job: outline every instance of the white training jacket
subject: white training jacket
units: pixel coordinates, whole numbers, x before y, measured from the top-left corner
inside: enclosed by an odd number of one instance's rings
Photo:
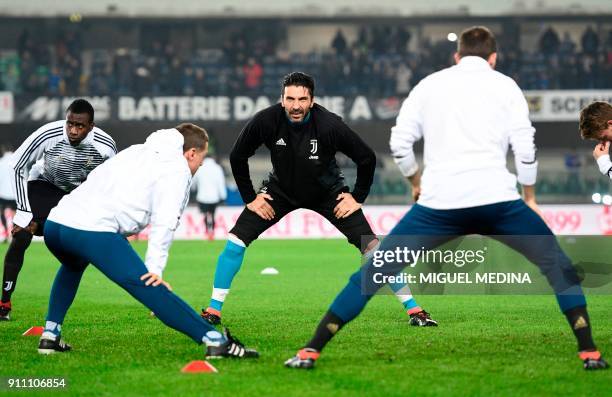
[[[92,171],[84,183],[69,194],[63,197],[57,206],[51,212],[48,219],[54,222],[80,230],[104,232],[115,232],[125,235],[136,234],[150,224],[150,229],[145,264],[149,272],[161,275],[166,265],[169,249],[182,213],[188,201],[191,178],[191,173],[187,162],[183,154],[184,137],[175,129],[156,131],[148,137],[144,144],[130,146]]]
[[[411,92],[402,105],[396,124],[391,131],[390,143],[392,155],[404,176],[412,176],[418,169],[413,150],[413,144],[420,139],[424,138],[424,169],[421,182],[421,193],[417,203],[435,209],[451,209],[466,208],[519,199],[516,183],[524,185],[534,185],[536,181],[537,165],[535,154],[534,136],[535,130],[530,123],[527,103],[519,87],[511,78],[493,70],[483,58],[467,55],[456,65],[430,75],[422,80]],[[509,144],[513,150],[518,177],[510,173],[506,166],[506,156]]]
[[[212,158],[205,158],[202,165],[193,177],[192,190],[197,190],[196,199],[199,203],[210,204],[216,204],[226,199],[227,195],[225,177],[222,167]]]

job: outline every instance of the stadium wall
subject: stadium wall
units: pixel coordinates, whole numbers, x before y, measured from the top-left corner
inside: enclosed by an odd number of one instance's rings
[[[541,209],[550,228],[558,235],[612,235],[612,212],[608,206],[596,205],[542,205]],[[324,218],[312,211],[300,209],[287,215],[275,225],[262,234],[261,238],[268,239],[307,239],[330,238],[345,238],[342,234]],[[406,206],[364,206],[364,212],[374,232],[378,235],[387,235],[410,207]],[[177,239],[197,240],[206,238],[203,219],[201,214],[195,206],[190,206],[185,211],[175,235]],[[244,207],[220,207],[216,213],[215,239],[226,239],[228,232],[234,225]],[[144,239],[147,235],[147,229],[138,237]]]
[[[96,110],[96,123],[112,135],[120,148],[142,142],[147,135],[160,128],[167,128],[185,120],[201,124],[211,133],[216,151],[220,154],[227,154],[245,122],[257,111],[275,102],[278,98],[241,96],[237,97],[216,96],[212,97],[109,97],[104,96],[89,98]],[[537,130],[536,142],[540,149],[590,149],[593,145],[578,138],[578,115],[581,108],[595,99],[612,102],[612,90],[558,90],[554,91],[526,91],[525,95],[530,106],[530,116]],[[387,153],[389,133],[402,102],[402,98],[394,97],[381,98],[328,96],[316,98],[317,102],[342,116],[377,152]],[[66,97],[40,97],[15,96],[9,92],[0,92],[0,132],[3,141],[16,147],[33,131],[45,123],[63,118],[65,109],[74,98]]]
[[[547,223],[556,235],[612,235],[612,212],[608,205],[541,205],[540,208]],[[259,238],[266,239],[310,239],[345,238],[342,234],[324,218],[311,210],[300,209],[290,213],[284,217],[275,225],[262,234]],[[363,211],[374,232],[381,236],[387,235],[390,231],[411,207],[406,205],[393,205],[391,206],[364,206]],[[178,228],[175,233],[175,240],[201,240],[207,238],[202,214],[196,206],[190,205],[185,209]],[[214,238],[218,240],[227,239],[228,232],[234,225],[244,207],[222,207],[217,208],[215,219],[216,224]],[[133,238],[145,241],[148,237],[149,227]],[[6,231],[0,224],[0,238],[6,236]],[[10,225],[11,216],[7,212],[7,216]]]
[[[227,18],[242,16],[265,16],[274,15],[278,16],[315,15],[333,17],[348,15],[393,15],[397,16],[422,15],[446,15],[450,14],[465,15],[548,14],[556,12],[567,13],[582,13],[593,14],[610,11],[610,3],[606,0],[583,0],[579,2],[572,0],[556,0],[552,1],[534,0],[526,0],[511,2],[499,2],[487,0],[474,0],[463,2],[451,0],[440,0],[436,2],[408,2],[401,0],[388,0],[374,3],[368,0],[336,0],[332,2],[325,0],[310,0],[306,2],[289,3],[278,0],[268,0],[264,2],[246,2],[240,5],[234,0],[224,0],[196,2],[185,0],[176,0],[169,2],[152,0],[134,0],[122,2],[101,2],[66,0],[31,0],[24,2],[16,2],[4,0],[0,2],[0,10],[3,15],[22,16],[56,16],[77,13],[89,16],[115,16],[130,17],[139,16],[164,17],[223,16]]]

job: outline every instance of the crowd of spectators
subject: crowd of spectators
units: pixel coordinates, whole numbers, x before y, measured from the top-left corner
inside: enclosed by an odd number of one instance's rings
[[[515,78],[521,87],[528,89],[581,89],[612,88],[612,30],[608,32],[606,39],[603,43],[592,27],[588,26],[582,35],[579,45],[573,41],[568,32],[564,32],[561,37],[557,31],[551,27],[547,28],[540,37],[538,45],[538,52],[526,56],[516,51],[511,51],[507,54],[503,64],[503,68],[505,72]]]
[[[176,50],[171,44],[156,39],[142,48],[104,50],[96,49],[93,43],[83,44],[79,35],[69,32],[61,35],[52,46],[38,44],[26,29],[19,37],[15,51],[0,57],[0,89],[32,95],[265,95],[277,96],[280,77],[293,70],[301,70],[314,75],[318,82],[317,93],[323,95],[366,95],[378,97],[405,96],[422,77],[451,64],[456,43],[446,40],[435,42],[424,40],[415,43],[410,31],[401,26],[360,27],[356,39],[349,41],[340,29],[327,46],[304,53],[292,53],[281,48],[279,39],[267,39],[265,35],[254,35],[245,30],[234,34],[214,49],[193,49],[186,54]],[[566,31],[561,35],[549,26],[540,36],[538,51],[530,52],[520,50],[517,43],[501,38],[498,70],[513,77],[523,89],[575,89],[612,88],[612,30],[603,41],[590,26],[585,30],[580,43],[575,43]]]

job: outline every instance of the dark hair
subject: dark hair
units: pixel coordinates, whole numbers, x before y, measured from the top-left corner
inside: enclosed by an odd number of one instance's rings
[[[87,113],[89,116],[89,122],[92,123],[94,122],[94,111],[93,107],[87,100],[83,99],[76,99],[70,104],[66,110],[66,113],[71,112],[77,114],[82,114]]]
[[[208,134],[205,129],[194,124],[190,123],[182,123],[175,127],[176,131],[177,130],[183,135],[184,139],[183,152],[187,152],[189,149],[194,148],[201,150],[205,149],[206,144],[209,140]]]
[[[481,26],[473,26],[463,31],[460,36],[457,47],[457,52],[459,57],[472,56],[477,56],[487,60],[489,56],[497,51],[497,47],[496,40],[492,32],[487,27]]]
[[[299,86],[307,88],[309,92],[311,97],[314,97],[315,83],[313,77],[307,74],[300,72],[292,72],[283,77],[281,91],[281,96],[284,95],[284,91],[285,87],[290,86]]]
[[[580,113],[579,129],[582,139],[593,139],[597,140],[601,138],[598,136],[599,132],[608,128],[608,121],[612,120],[612,105],[606,102],[596,101],[583,108]]]

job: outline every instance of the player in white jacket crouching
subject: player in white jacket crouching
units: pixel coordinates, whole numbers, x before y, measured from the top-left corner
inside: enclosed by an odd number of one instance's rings
[[[84,183],[62,199],[49,215],[45,229],[45,241],[50,251],[62,262],[52,287],[45,327],[38,350],[42,354],[67,351],[71,348],[61,340],[60,335],[63,320],[75,296],[84,270],[89,262],[151,310],[167,325],[187,335],[198,343],[206,343],[208,357],[257,357],[257,352],[246,348],[227,333],[223,335],[205,321],[188,305],[172,291],[170,285],[161,278],[175,230],[188,199],[191,178],[200,166],[207,152],[208,138],[205,130],[193,124],[182,124],[172,129],[158,131],[150,135],[144,144],[131,146],[92,172]],[[139,232],[151,224],[146,260],[142,261],[125,237]]]

